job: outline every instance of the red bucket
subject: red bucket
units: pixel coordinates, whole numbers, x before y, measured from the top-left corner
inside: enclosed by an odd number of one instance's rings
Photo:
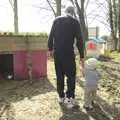
[[[87,45],[87,49],[92,50],[96,50],[96,44],[92,41],[88,41]]]

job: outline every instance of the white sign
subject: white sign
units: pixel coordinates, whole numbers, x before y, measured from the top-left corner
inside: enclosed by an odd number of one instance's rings
[[[99,27],[91,27],[87,29],[89,30],[88,31],[89,37],[98,37],[99,35]]]

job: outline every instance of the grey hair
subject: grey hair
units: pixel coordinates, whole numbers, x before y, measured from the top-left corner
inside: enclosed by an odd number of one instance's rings
[[[72,6],[67,6],[65,10],[66,13],[69,14],[74,15],[75,13],[75,11],[74,6],[70,5]]]

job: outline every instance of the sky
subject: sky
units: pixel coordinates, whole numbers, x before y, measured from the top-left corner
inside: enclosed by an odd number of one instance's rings
[[[19,23],[19,31],[22,32],[48,32],[49,34],[51,26],[54,19],[54,16],[52,12],[48,10],[37,8],[39,7],[43,7],[49,9],[50,9],[48,4],[47,4],[45,0],[18,0],[18,5]],[[102,9],[104,8],[99,8],[99,7],[95,1],[98,1],[96,0],[90,0],[90,2],[87,7],[86,9],[87,13],[86,14],[88,17],[87,22],[88,20],[88,26],[91,27],[96,27],[96,26],[100,27],[100,33],[101,37],[103,35],[109,34],[109,32],[107,28],[104,24],[101,23],[101,20],[103,23],[103,17],[106,17],[105,16],[105,10]],[[0,21],[0,31],[13,31],[13,11],[11,6],[9,2],[9,0],[0,0],[0,16],[1,14]],[[101,3],[105,2],[103,1],[105,0],[101,0]],[[96,17],[95,17],[96,15],[100,15]],[[64,1],[66,0],[62,0]],[[101,15],[102,17],[100,17]],[[65,5],[65,2],[64,3]]]

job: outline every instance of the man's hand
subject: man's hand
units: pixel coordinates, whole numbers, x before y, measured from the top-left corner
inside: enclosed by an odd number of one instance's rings
[[[52,51],[48,51],[48,58],[51,58],[49,57],[53,58],[54,54],[54,52]]]
[[[84,58],[80,58],[81,66],[83,70],[84,68]]]

